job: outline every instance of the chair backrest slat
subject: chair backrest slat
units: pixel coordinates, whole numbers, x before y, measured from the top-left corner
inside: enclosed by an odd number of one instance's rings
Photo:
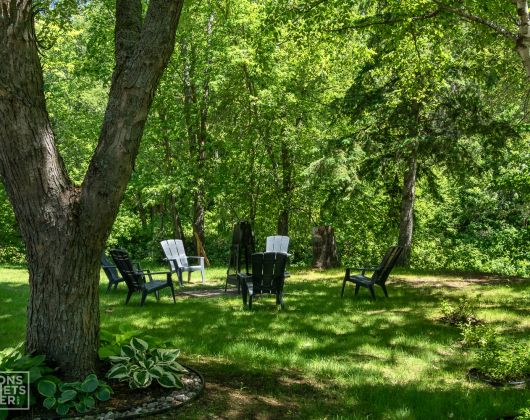
[[[118,270],[122,276],[127,285],[129,289],[134,291],[141,290],[145,280],[143,273],[139,272],[135,269],[131,260],[127,252],[123,250],[119,249],[111,249],[110,254]]]
[[[160,242],[166,257],[170,262],[171,267],[172,271],[176,271],[175,262],[176,261],[178,268],[183,268],[188,267],[188,262],[184,247],[182,240],[174,239],[170,239],[168,240],[164,240]]]
[[[100,257],[100,262],[103,269],[109,280],[109,281],[116,282],[120,280],[118,272],[116,267],[113,262],[111,262],[105,254],[104,252],[103,252]]]
[[[383,259],[381,263],[378,267],[374,272],[372,276],[372,282],[379,284],[384,284],[397,261],[403,249],[402,247],[396,246],[391,246],[388,250]]]
[[[273,293],[277,291],[281,291],[283,287],[287,257],[286,253],[270,252],[252,254],[252,282],[255,291],[268,291]]]
[[[266,248],[265,252],[278,252],[287,253],[289,244],[289,236],[274,235],[276,236],[271,236],[267,237],[266,242]]]

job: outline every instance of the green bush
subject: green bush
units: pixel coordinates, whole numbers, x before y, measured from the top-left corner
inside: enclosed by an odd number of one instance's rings
[[[121,347],[121,356],[110,356],[109,358],[113,365],[107,374],[108,379],[116,379],[120,381],[128,381],[130,388],[134,389],[139,388],[147,388],[155,379],[162,387],[173,388],[181,388],[182,386],[180,379],[183,373],[187,372],[185,368],[179,364],[176,360],[179,355],[179,350],[173,349],[150,349],[147,342],[138,338],[132,338],[129,346],[128,344]]]
[[[488,343],[495,339],[496,332],[495,332],[494,328],[486,324],[459,323],[462,339],[461,343],[464,347],[471,348],[483,347]]]
[[[477,364],[477,370],[489,379],[502,382],[526,379],[530,376],[530,346],[526,343],[508,341],[501,337],[492,336],[481,345],[477,350],[475,359]]]
[[[453,325],[476,323],[480,322],[476,316],[480,298],[460,297],[456,303],[452,303],[445,299],[441,301],[442,320]]]

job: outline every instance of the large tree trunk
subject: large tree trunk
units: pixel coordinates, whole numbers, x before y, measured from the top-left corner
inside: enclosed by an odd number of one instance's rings
[[[134,164],[147,115],[156,87],[173,49],[175,33],[183,0],[151,0],[143,22],[141,0],[118,0],[116,4],[116,64],[109,96],[109,100],[98,144],[81,188],[75,187],[70,180],[56,148],[45,105],[42,73],[36,43],[31,1],[0,0],[0,173],[16,215],[26,247],[30,278],[26,346],[28,351],[45,354],[48,360],[57,364],[68,377],[80,377],[96,370],[99,329],[98,289],[99,275],[99,257],[114,221]]]
[[[312,236],[313,258],[312,266],[315,268],[324,269],[335,267],[340,265],[337,253],[336,245],[333,228],[330,226],[319,226],[313,228]]]
[[[417,167],[416,153],[414,150],[408,161],[408,167],[404,177],[401,205],[399,232],[398,245],[404,248],[400,256],[397,264],[403,266],[408,266],[410,261],[411,250],[413,235],[413,219],[415,196],[415,191]]]

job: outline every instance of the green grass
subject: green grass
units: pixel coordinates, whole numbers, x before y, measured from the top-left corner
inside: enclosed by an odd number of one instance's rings
[[[516,339],[528,340],[530,329],[530,289],[529,282],[488,277],[469,277],[398,272],[389,282],[390,299],[384,299],[379,288],[377,301],[370,300],[366,289],[354,298],[351,284],[340,300],[342,270],[324,272],[296,271],[286,282],[285,295],[286,309],[277,311],[273,297],[259,298],[251,311],[243,309],[240,297],[226,295],[208,298],[178,297],[176,306],[165,291],[160,302],[149,296],[145,308],[139,309],[137,296],[125,307],[125,289],[121,284],[117,291],[106,294],[104,281],[101,286],[101,320],[103,329],[117,330],[120,324],[146,330],[150,334],[169,340],[182,351],[183,361],[204,373],[207,381],[206,393],[199,400],[180,412],[184,418],[203,418],[213,416],[225,418],[284,418],[435,419],[491,419],[514,414],[530,400],[530,390],[503,388],[499,389],[466,380],[465,373],[473,364],[471,354],[460,347],[458,329],[438,322],[441,299],[457,300],[460,296],[481,296],[480,317]],[[28,292],[26,270],[0,268],[0,348],[13,345],[24,339],[25,314]],[[184,290],[224,286],[224,269],[208,269],[206,286],[199,284],[200,275],[193,273],[191,284],[185,283]]]

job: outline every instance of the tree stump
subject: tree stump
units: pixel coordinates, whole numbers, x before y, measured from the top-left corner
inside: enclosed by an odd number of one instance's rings
[[[337,267],[340,265],[337,253],[336,245],[333,228],[330,226],[318,226],[313,228],[312,233],[313,260],[312,264],[313,268],[325,269],[328,268]]]

